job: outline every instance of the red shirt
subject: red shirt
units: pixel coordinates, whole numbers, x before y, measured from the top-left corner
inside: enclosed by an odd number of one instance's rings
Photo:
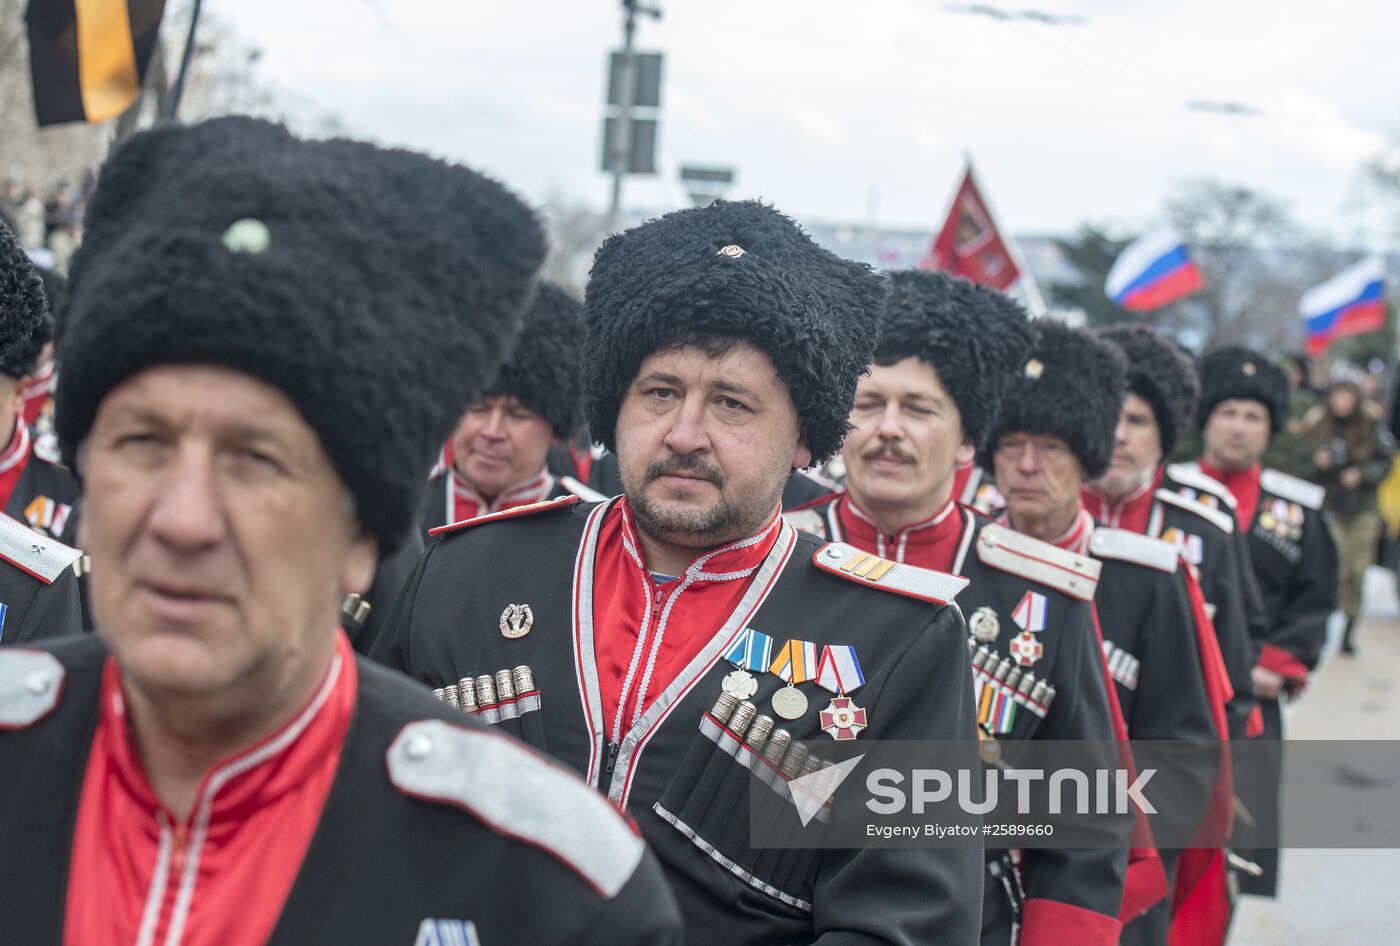
[[[1244,470],[1228,472],[1219,470],[1209,465],[1203,459],[1199,461],[1200,471],[1223,484],[1235,498],[1237,504],[1235,512],[1237,521],[1242,528],[1249,529],[1253,523],[1261,492],[1260,482],[1262,471],[1261,466],[1257,463]]]
[[[782,519],[777,513],[759,533],[698,556],[676,580],[657,585],[645,564],[627,500],[623,497],[606,514],[598,536],[592,600],[596,659],[607,740],[615,745],[657,695],[663,692],[730,616],[747,590],[753,575],[776,543]]]
[[[11,440],[0,455],[0,509],[4,508],[9,502],[27,465],[30,456],[31,441],[28,429],[22,419],[18,419]]]
[[[1160,468],[1154,476],[1149,478],[1136,489],[1121,497],[1111,498],[1095,486],[1087,482],[1081,487],[1081,500],[1083,505],[1096,520],[1107,526],[1142,534],[1147,534],[1151,511],[1155,501],[1155,493],[1162,479],[1163,472]]]
[[[507,488],[489,502],[464,478],[454,468],[449,479],[452,499],[452,516],[449,522],[458,522],[548,499],[554,488],[555,480],[545,467],[536,476]]]
[[[129,727],[117,663],[109,656],[103,675],[98,721],[81,790],[67,894],[64,946],[130,946],[139,942],[180,946],[262,946],[271,935],[305,855],[333,781],[355,706],[358,680],[353,652],[344,634],[337,631],[334,660],[320,689],[300,714],[277,733],[215,766],[204,777],[191,818],[180,823],[161,803],[150,784]]]
[[[944,572],[952,570],[963,535],[965,518],[957,512],[958,506],[952,499],[934,516],[906,526],[890,534],[884,532],[869,514],[860,507],[847,491],[837,501],[837,514],[842,540],[866,552],[898,562]]]

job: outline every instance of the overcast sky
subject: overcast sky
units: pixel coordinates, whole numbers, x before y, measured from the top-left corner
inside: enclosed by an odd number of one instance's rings
[[[1020,233],[1065,232],[1085,218],[1130,229],[1154,223],[1164,194],[1181,178],[1212,176],[1253,186],[1284,199],[1302,222],[1350,246],[1381,237],[1380,215],[1361,206],[1360,163],[1400,136],[1400,73],[1394,58],[1400,15],[1388,0],[1007,0],[1007,10],[1035,9],[1083,18],[1082,25],[1049,26],[962,15],[938,0],[662,0],[663,20],[642,19],[638,46],[666,53],[658,176],[628,179],[627,205],[658,210],[686,205],[675,171],[683,163],[728,163],[739,170],[732,196],[759,196],[804,219],[935,228],[946,210],[966,152],[971,153],[993,208],[1007,228]],[[206,7],[265,52],[258,78],[341,117],[357,135],[423,149],[489,170],[537,202],[552,194],[603,207],[609,180],[598,169],[606,52],[619,43],[621,17],[617,0],[206,0]],[[1187,110],[1192,100],[1241,103],[1261,113],[1252,117]]]

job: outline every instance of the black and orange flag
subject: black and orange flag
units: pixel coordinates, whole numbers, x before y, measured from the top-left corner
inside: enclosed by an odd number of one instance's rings
[[[166,0],[30,0],[27,17],[36,116],[39,126],[81,121],[95,123],[118,117],[137,100],[157,39]]]

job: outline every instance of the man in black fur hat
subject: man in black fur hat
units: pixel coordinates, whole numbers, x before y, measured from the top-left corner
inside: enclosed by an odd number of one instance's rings
[[[553,283],[541,283],[512,353],[485,396],[467,408],[449,442],[450,462],[431,482],[418,520],[426,542],[430,531],[453,523],[565,495],[578,495],[586,500],[603,498],[570,476],[556,476],[546,464],[552,444],[569,440],[580,424],[581,389],[579,363],[583,335],[578,302]]]
[[[0,454],[0,506],[7,515],[28,523],[37,532],[73,546],[80,492],[77,482],[53,452],[52,438],[42,438],[26,420],[24,391],[42,350],[52,339],[53,317],[46,312],[36,330],[25,340],[0,353],[0,439],[9,430],[7,445]]]
[[[905,944],[976,941],[981,902],[982,852],[953,850],[762,850],[749,845],[750,766],[768,767],[780,798],[790,780],[819,767],[801,740],[892,738],[954,740],[972,748],[976,735],[965,624],[950,598],[967,582],[801,535],[779,516],[780,498],[790,472],[834,455],[844,438],[856,383],[873,353],[886,286],[871,270],[822,250],[789,219],[758,202],[721,202],[668,215],[606,240],[596,256],[583,308],[586,403],[593,437],[618,456],[625,496],[595,506],[567,498],[458,525],[430,547],[373,654],[442,690],[445,697],[546,747],[634,817],[666,869],[694,943],[832,942]],[[504,694],[494,684],[528,667],[530,691]]]
[[[1147,326],[1130,325],[1099,331],[1098,336],[1121,349],[1128,365],[1127,390],[1114,436],[1113,451],[1105,475],[1084,485],[1083,504],[1100,523],[1173,542],[1202,587],[1234,695],[1227,707],[1227,721],[1231,737],[1242,737],[1255,704],[1249,671],[1253,661],[1251,638],[1261,635],[1266,619],[1250,561],[1248,547],[1234,519],[1233,502],[1221,485],[1188,464],[1163,464],[1193,422],[1200,383],[1189,357],[1160,333]],[[1217,495],[1227,501],[1215,510],[1182,496],[1186,490]]]
[[[1222,736],[1224,696],[1205,675],[1201,647],[1216,647],[1197,584],[1181,563],[1174,545],[1122,529],[1100,526],[1081,504],[1083,484],[1109,470],[1115,432],[1126,390],[1126,362],[1119,348],[1048,318],[1035,321],[1033,346],[1014,377],[986,442],[984,465],[993,468],[1007,507],[1001,523],[1067,550],[1099,559],[1101,571],[1094,604],[1107,662],[1130,737],[1135,740],[1176,740],[1210,747]],[[1169,837],[1190,839],[1208,815],[1218,766],[1201,753],[1158,773],[1161,797],[1173,800],[1155,819]],[[1124,927],[1124,943],[1166,943],[1171,904],[1165,901]],[[1160,851],[1170,879],[1174,876],[1176,850]]]
[[[1289,388],[1286,374],[1261,353],[1233,345],[1206,353],[1200,363],[1201,396],[1196,418],[1202,430],[1204,452],[1194,469],[1223,484],[1229,496],[1221,499],[1219,490],[1189,492],[1190,497],[1220,510],[1232,507],[1249,540],[1250,556],[1267,615],[1264,635],[1253,640],[1252,688],[1262,714],[1262,727],[1249,735],[1282,740],[1281,699],[1300,697],[1321,654],[1328,618],[1336,606],[1338,561],[1335,545],[1322,516],[1324,488],[1260,464],[1261,457],[1288,419]],[[1262,837],[1276,836],[1278,785],[1281,772],[1281,757],[1272,765],[1245,766],[1239,774],[1239,793]],[[1278,850],[1271,845],[1251,844],[1249,826],[1237,825],[1237,834],[1248,858],[1265,870],[1263,876],[1241,876],[1241,891],[1271,897],[1277,890]]]
[[[1012,531],[956,504],[955,470],[969,464],[991,425],[1012,375],[1024,362],[1032,339],[1026,311],[1003,294],[938,271],[893,272],[880,341],[868,374],[860,378],[843,453],[846,492],[785,515],[793,525],[873,554],[969,578],[971,585],[958,597],[971,629],[980,735],[984,740],[1079,740],[1111,743],[1120,736],[1091,608],[1098,576],[1097,562]],[[1068,928],[1084,946],[1118,944],[1120,908],[1128,900],[1127,918],[1165,894],[1159,867],[1153,892],[1140,876],[1157,866],[1155,852],[1133,872],[1132,888],[1125,893],[1126,837],[1092,850],[1027,849],[1016,864],[1008,850],[988,847],[981,942],[1007,944],[1018,927],[1023,946],[1059,942]],[[1014,714],[1002,711],[1008,699],[1021,701]]]
[[[75,633],[83,628],[77,575],[72,567],[79,553],[51,538],[46,531],[27,528],[24,514],[42,490],[57,495],[58,502],[48,498],[48,525],[52,525],[55,512],[62,517],[59,530],[66,524],[72,503],[62,504],[68,495],[50,487],[62,470],[35,456],[28,428],[21,419],[20,379],[34,349],[33,339],[42,329],[46,305],[41,279],[11,231],[0,222],[0,431],[8,432],[7,446],[0,456],[0,529],[0,645],[25,643],[46,636]]]
[[[342,596],[367,586],[377,558],[410,535],[430,460],[462,405],[477,396],[516,329],[545,247],[534,214],[496,182],[416,154],[345,141],[301,142],[274,124],[236,117],[137,135],[109,160],[89,209],[85,243],[75,258],[56,425],[62,449],[84,481],[83,544],[92,557],[92,602],[99,634],[0,654],[0,850],[26,855],[0,858],[0,942],[33,944],[203,941],[236,944],[507,942],[672,943],[679,928],[674,904],[636,831],[579,781],[526,747],[466,720],[405,680],[355,657],[335,621]]]

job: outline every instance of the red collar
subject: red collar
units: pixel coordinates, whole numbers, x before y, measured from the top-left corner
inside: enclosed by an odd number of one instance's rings
[[[40,395],[48,394],[54,389],[56,362],[51,359],[38,371],[24,379],[22,387],[22,395],[26,401]]]
[[[1137,488],[1125,495],[1115,499],[1110,497],[1095,485],[1087,482],[1081,487],[1081,499],[1084,506],[1096,520],[1108,526],[1145,534],[1149,523],[1155,492],[1160,485],[1164,471],[1159,467],[1154,475],[1148,478]]]
[[[840,496],[838,508],[839,522],[844,540],[867,552],[902,563],[908,561],[921,567],[936,567],[925,563],[929,555],[930,547],[948,548],[947,561],[940,570],[948,570],[952,565],[952,554],[962,534],[964,524],[963,517],[955,514],[958,505],[952,498],[933,516],[900,528],[892,534],[886,534],[868,513],[861,509],[848,491]]]
[[[15,429],[10,442],[0,455],[0,474],[7,472],[13,468],[28,456],[31,442],[30,436],[27,426],[18,416],[15,423]]]
[[[1081,506],[1069,528],[1060,536],[1049,541],[1052,545],[1081,554],[1088,554],[1088,547],[1095,525],[1094,518]],[[997,522],[1005,527],[1014,529],[1009,520],[1009,512],[1003,512]]]
[[[536,475],[506,488],[489,502],[453,467],[450,473],[450,493],[454,510],[468,510],[466,515],[454,514],[453,521],[494,513],[547,499],[554,488],[555,479],[544,466]]]
[[[355,705],[358,681],[354,654],[344,633],[337,630],[333,659],[320,688],[301,712],[277,732],[213,766],[203,778],[192,817],[213,825],[240,820],[296,787],[323,764],[328,753],[339,754],[348,730]],[[119,780],[133,801],[152,813],[164,812],[173,824],[179,821],[164,808],[149,781],[128,723],[119,667],[114,657],[108,656],[102,675],[99,732],[102,744],[94,750],[106,753]]]
[[[1235,514],[1240,528],[1247,530],[1252,526],[1261,493],[1261,484],[1262,467],[1258,462],[1243,470],[1233,471],[1222,471],[1210,466],[1203,458],[1197,462],[1201,472],[1223,484],[1235,498],[1236,504]]]

